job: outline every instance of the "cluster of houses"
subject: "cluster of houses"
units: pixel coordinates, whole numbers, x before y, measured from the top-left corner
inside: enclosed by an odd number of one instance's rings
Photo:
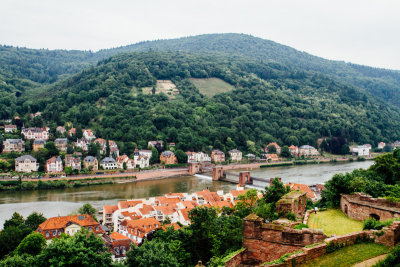
[[[48,219],[40,225],[36,231],[44,236],[48,243],[54,238],[60,237],[62,233],[73,235],[83,228],[101,237],[105,244],[113,255],[113,260],[123,259],[130,248],[131,244],[137,245],[141,244],[146,237],[158,229],[166,229],[171,226],[176,230],[183,226],[188,226],[191,222],[189,216],[190,209],[200,206],[214,207],[220,210],[224,207],[228,207],[232,208],[239,202],[239,195],[246,193],[246,189],[239,187],[226,193],[222,191],[212,192],[207,189],[202,191],[191,193],[169,193],[162,196],[148,198],[120,201],[115,205],[105,205],[101,212],[103,217],[101,224],[88,215],[74,215],[54,217]],[[313,201],[316,201],[320,192],[325,189],[323,185],[316,185],[312,190],[309,186],[301,184],[289,183],[288,186],[293,190],[298,190],[306,193],[307,198]],[[262,193],[258,191],[258,198],[262,198]]]

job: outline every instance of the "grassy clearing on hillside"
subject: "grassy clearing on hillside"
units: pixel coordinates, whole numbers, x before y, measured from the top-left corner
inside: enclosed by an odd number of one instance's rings
[[[201,94],[202,94],[206,96],[211,97],[218,94],[228,92],[234,90],[233,86],[218,78],[206,78],[202,79],[190,78],[190,81],[197,87]]]
[[[334,252],[315,259],[306,263],[307,264],[299,265],[302,267],[308,267],[322,266],[327,267],[346,266],[350,266],[354,264],[389,252],[389,248],[380,244],[372,243],[360,243],[362,244],[357,244],[340,249]]]
[[[310,228],[319,229],[323,229],[324,233],[328,236],[334,234],[338,235],[342,235],[355,232],[362,231],[363,223],[349,218],[340,210],[336,209],[329,209],[325,211],[321,211],[316,214],[311,214],[309,218],[308,224]]]
[[[175,84],[170,80],[157,80],[155,87],[155,94],[163,93],[169,97],[170,99],[174,99],[176,95],[180,93]],[[137,96],[140,90],[143,93],[148,95],[153,94],[153,87],[144,87],[140,89],[139,89],[134,86],[133,86],[131,91],[134,96]]]

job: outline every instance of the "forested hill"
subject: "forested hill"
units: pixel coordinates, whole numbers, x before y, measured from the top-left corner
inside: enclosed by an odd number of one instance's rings
[[[76,51],[17,48],[6,46],[0,46],[0,88],[15,92],[38,87],[42,84],[52,83],[74,73],[78,72],[90,65],[94,64],[98,61],[123,52],[158,50],[159,51],[177,51],[215,53],[220,53],[226,55],[235,55],[263,62],[274,62],[279,63],[287,68],[303,71],[309,71],[329,75],[334,78],[365,90],[400,108],[400,71],[395,71],[375,68],[320,58],[271,41],[243,34],[235,34],[208,34],[169,40],[148,41],[122,47],[102,50],[95,53],[84,51]]]
[[[175,142],[179,148],[186,150],[207,150],[213,147],[225,150],[237,147],[246,151],[257,153],[259,147],[272,141],[277,141],[281,144],[314,144],[320,136],[332,136],[346,138],[348,142],[371,143],[396,139],[400,136],[400,115],[398,109],[394,109],[360,89],[331,79],[323,75],[296,71],[276,63],[264,63],[255,60],[227,57],[220,54],[199,54],[180,52],[150,52],[120,54],[102,61],[95,66],[51,86],[45,95],[37,99],[27,99],[23,104],[12,107],[9,113],[22,115],[39,110],[43,111],[41,119],[30,120],[28,115],[23,116],[27,126],[45,124],[53,127],[71,122],[76,126],[89,127],[95,130],[97,136],[117,140],[123,153],[134,142],[145,148],[148,140],[161,139],[167,142]],[[231,86],[233,90],[210,97],[204,96],[204,88],[195,87],[193,82],[201,82],[217,81]],[[179,90],[180,94],[154,94],[157,80],[172,80]]]
[[[328,60],[302,52],[287,46],[272,41],[259,38],[244,34],[208,34],[182,38],[143,42],[127,46],[111,49],[99,51],[96,56],[103,57],[113,55],[120,52],[141,51],[153,50],[168,51],[215,52],[224,53],[230,55],[239,55],[262,61],[269,61],[276,62],[301,70],[311,71],[329,75],[353,85],[364,89],[392,104],[396,105],[400,108],[400,71],[396,71],[376,68],[337,61]]]

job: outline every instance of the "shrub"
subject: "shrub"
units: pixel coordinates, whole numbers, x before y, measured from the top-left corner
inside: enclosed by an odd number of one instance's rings
[[[286,218],[292,221],[296,221],[296,217],[294,213],[290,212],[288,214],[287,212]]]
[[[399,266],[400,258],[400,245],[397,245],[392,251],[384,260],[377,263],[374,267],[386,267]]]
[[[373,218],[368,218],[368,219],[364,221],[363,226],[363,230],[381,230],[382,228],[387,226],[393,223],[394,219],[381,222],[382,221],[378,221]]]
[[[309,226],[307,224],[301,223],[299,224],[293,227],[295,228],[292,229],[299,229],[300,230],[304,228],[309,228]]]

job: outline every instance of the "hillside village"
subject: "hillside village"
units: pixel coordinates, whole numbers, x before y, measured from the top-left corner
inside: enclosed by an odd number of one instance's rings
[[[165,143],[161,141],[149,141],[148,146],[142,149],[134,148],[129,155],[121,155],[116,141],[97,137],[91,129],[78,130],[82,133],[77,133],[77,129],[72,127],[68,129],[62,126],[57,126],[54,132],[48,127],[23,127],[19,128],[14,124],[4,124],[0,129],[3,129],[2,156],[0,160],[0,168],[3,172],[12,171],[20,173],[33,173],[44,172],[49,175],[64,175],[113,170],[141,170],[151,168],[153,164],[158,164],[170,166],[194,162],[224,164],[231,162],[242,162],[257,161],[276,162],[288,158],[315,158],[321,156],[322,149],[307,145],[298,146],[292,145],[282,147],[275,142],[269,143],[256,155],[252,153],[245,153],[237,149],[230,150],[226,153],[218,149],[214,149],[208,153],[201,151],[197,152],[187,151],[183,156],[181,151],[175,151],[176,143]],[[395,149],[400,146],[400,140],[387,145],[381,141],[375,149],[369,144],[349,147],[349,153],[354,156],[369,157],[372,151],[379,151]],[[48,158],[44,153],[39,153],[46,150]],[[42,116],[37,113],[31,116]],[[13,121],[20,120],[17,116]],[[11,123],[11,119],[4,122]],[[182,155],[175,155],[180,152]],[[34,156],[39,155],[40,159]]]

